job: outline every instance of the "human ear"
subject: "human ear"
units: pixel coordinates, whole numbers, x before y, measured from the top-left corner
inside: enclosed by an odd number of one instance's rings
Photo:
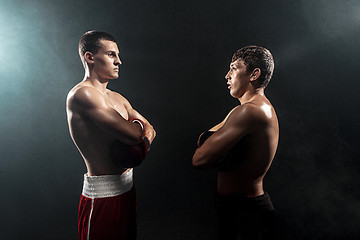
[[[86,52],[84,55],[86,62],[91,63],[93,63],[93,54],[90,52]]]
[[[253,81],[257,80],[260,76],[261,74],[261,70],[258,68],[256,68],[252,71],[250,80]]]

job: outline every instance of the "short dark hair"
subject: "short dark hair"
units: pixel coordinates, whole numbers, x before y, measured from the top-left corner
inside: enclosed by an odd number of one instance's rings
[[[117,40],[110,34],[105,32],[93,30],[92,31],[88,31],[81,36],[79,43],[79,54],[82,61],[85,66],[85,63],[84,56],[86,52],[90,52],[94,54],[96,54],[98,51],[102,46],[100,42],[100,40],[105,40],[112,41],[116,43],[117,43]]]
[[[253,46],[247,46],[240,49],[235,52],[232,58],[232,63],[238,60],[242,60],[244,63],[248,72],[252,72],[255,68],[259,68],[261,70],[261,74],[258,80],[260,84],[260,86],[265,88],[268,84],[273,74],[274,68],[274,62],[273,57],[270,51],[266,48],[252,45]]]

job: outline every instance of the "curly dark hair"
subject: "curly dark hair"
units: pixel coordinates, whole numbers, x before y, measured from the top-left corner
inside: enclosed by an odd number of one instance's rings
[[[260,86],[265,88],[268,84],[273,74],[274,68],[274,62],[273,57],[270,51],[264,47],[254,46],[247,46],[240,49],[235,52],[232,58],[232,63],[238,60],[242,60],[246,66],[246,68],[249,73],[253,71],[255,68],[259,68],[261,70],[261,74],[258,80],[260,84]]]

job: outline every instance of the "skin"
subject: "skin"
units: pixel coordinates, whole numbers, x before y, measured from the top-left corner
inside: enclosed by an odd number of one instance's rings
[[[260,68],[255,68],[252,72],[248,72],[244,63],[241,59],[230,64],[230,69],[225,77],[231,96],[238,99],[241,104],[230,111],[230,112],[222,122],[214,126],[210,131],[216,131],[213,135],[204,142],[202,146],[197,149],[193,157],[193,166],[202,169],[208,169],[216,166],[216,161],[223,155],[231,150],[236,152],[237,160],[237,167],[231,171],[219,171],[217,179],[217,190],[220,195],[228,195],[240,193],[245,196],[250,197],[258,196],[264,194],[263,185],[263,179],[271,164],[277,148],[279,135],[279,131],[278,120],[274,109],[270,102],[265,96],[263,87],[259,87],[258,79],[261,74]]]
[[[87,169],[87,174],[91,176],[98,175],[105,175],[120,174],[127,170],[118,166],[116,159],[113,159],[110,154],[110,146],[115,140],[119,140],[124,143],[130,145],[138,145],[142,140],[143,131],[139,124],[129,122],[128,119],[141,119],[145,124],[145,136],[152,142],[156,136],[156,132],[150,123],[132,107],[128,100],[118,93],[110,90],[106,88],[109,80],[118,78],[119,74],[119,67],[122,63],[119,57],[118,45],[114,42],[105,40],[99,40],[102,46],[97,53],[86,52],[84,56],[85,63],[85,75],[83,80],[71,89],[68,94],[66,108],[70,134],[74,142],[81,154],[85,162]]]

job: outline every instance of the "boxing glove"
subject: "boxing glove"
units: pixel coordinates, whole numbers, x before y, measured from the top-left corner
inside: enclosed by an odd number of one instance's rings
[[[150,148],[150,142],[147,137],[143,136],[142,139],[142,140],[139,144],[135,145],[129,145],[125,144],[118,140],[115,140],[110,147],[110,153],[112,158],[116,160],[119,166],[123,168],[131,168],[139,166],[146,157],[148,152]],[[130,121],[138,124],[142,127],[143,131],[143,135],[144,135],[145,131],[144,125],[142,121],[138,119],[132,119],[128,121]]]

